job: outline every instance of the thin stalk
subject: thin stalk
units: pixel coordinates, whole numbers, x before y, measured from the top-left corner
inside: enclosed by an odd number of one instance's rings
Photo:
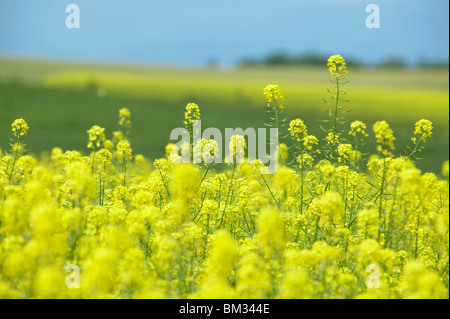
[[[127,169],[126,164],[126,159],[124,155],[122,165],[122,170],[124,175],[123,184],[124,188],[126,185],[126,175],[127,177],[126,173]]]
[[[379,204],[379,220],[381,223],[382,209],[382,201],[384,193],[384,185],[386,176],[386,158],[384,158],[383,163],[383,170],[381,183],[380,187]],[[380,238],[381,233],[379,227],[378,234],[378,241]]]
[[[279,125],[278,112],[276,108],[276,106],[274,103],[273,107],[275,118],[275,125],[278,131],[279,131]],[[278,133],[277,136],[277,152],[278,158],[281,162],[280,142],[280,137]]]
[[[235,174],[236,164],[238,163],[234,162],[233,164],[233,168],[231,177],[229,187],[227,192],[227,196],[225,202],[224,207],[219,225],[219,229],[222,226],[225,214],[226,208],[227,208],[228,200],[232,189],[234,174]]]
[[[263,175],[260,172],[260,176],[261,176],[263,180],[265,185],[269,191],[270,194],[275,203],[280,210],[280,205],[276,199],[267,182]]]
[[[337,77],[336,80],[336,90],[335,107],[334,120],[333,135],[334,133],[333,138],[335,139],[337,135],[337,124],[339,99],[340,94],[339,81],[339,77]],[[332,143],[332,158],[334,161],[335,157],[335,148],[336,148],[335,144],[335,140],[333,140]]]
[[[96,154],[95,149],[94,147],[93,153],[92,164],[91,171],[92,175],[94,174],[95,160],[95,156]]]
[[[409,160],[416,152],[420,143],[420,137],[417,141],[417,144],[416,142],[415,147],[411,153],[407,156],[406,160]]]
[[[20,143],[20,135],[18,135],[16,145],[16,150],[14,151],[13,158],[13,164],[12,164],[10,173],[8,179],[8,185],[11,185],[12,177],[14,170],[17,159],[17,156]]]

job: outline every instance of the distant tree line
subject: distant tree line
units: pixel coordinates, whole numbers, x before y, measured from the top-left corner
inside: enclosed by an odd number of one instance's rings
[[[288,66],[292,65],[317,66],[323,66],[325,61],[327,61],[329,55],[313,53],[308,53],[296,55],[290,54],[282,51],[278,51],[269,54],[261,59],[254,58],[250,57],[244,58],[238,63],[241,66]],[[349,57],[346,58],[347,65],[355,67],[362,66],[370,67],[391,68],[422,67],[420,68],[448,68],[449,66],[448,61],[439,61],[423,59],[419,60],[414,66],[410,64],[400,57],[393,57],[387,58],[379,63],[373,64],[364,63],[360,60]]]

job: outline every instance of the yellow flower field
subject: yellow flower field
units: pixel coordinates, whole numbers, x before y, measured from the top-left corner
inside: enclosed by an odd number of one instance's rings
[[[281,128],[285,122],[289,136],[280,136],[278,152],[279,166],[274,174],[261,174],[261,161],[215,165],[207,163],[177,163],[171,154],[174,144],[168,144],[166,157],[152,161],[133,151],[129,133],[132,128],[132,113],[126,108],[119,110],[118,130],[110,133],[98,125],[86,129],[87,150],[64,150],[54,147],[49,158],[39,158],[26,154],[26,138],[34,132],[24,119],[17,119],[11,126],[11,150],[1,150],[0,191],[0,298],[328,298],[449,298],[449,205],[448,160],[442,167],[443,179],[432,173],[423,173],[414,166],[415,156],[432,136],[433,124],[425,118],[411,124],[410,150],[400,158],[391,155],[396,146],[395,135],[386,121],[377,121],[372,128],[354,118],[343,132],[338,125],[343,107],[344,79],[348,75],[344,59],[336,54],[328,62],[332,84],[330,88],[330,119],[322,137],[308,134],[308,124],[301,119],[283,122],[284,99],[279,86],[269,84],[263,91],[271,117],[269,127]],[[192,133],[192,120],[202,118],[199,105],[190,102],[186,109],[184,125]],[[376,139],[378,147],[370,154],[362,154],[358,148],[368,138]]]

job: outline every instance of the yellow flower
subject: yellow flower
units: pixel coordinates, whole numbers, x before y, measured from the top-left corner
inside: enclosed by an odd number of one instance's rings
[[[353,122],[352,122],[350,126],[351,128],[349,135],[356,136],[357,133],[361,133],[361,134],[366,137],[369,135],[365,132],[366,126],[364,122],[357,120]]]
[[[327,144],[337,144],[339,143],[339,139],[338,135],[333,132],[329,132],[327,136],[326,135],[325,139],[327,142]]]
[[[217,142],[213,139],[210,140],[206,139],[200,139],[196,144],[193,149],[193,155],[195,164],[196,163],[201,163],[205,161],[205,163],[211,163],[213,158],[214,158],[215,154],[219,150],[219,146]]]
[[[336,173],[336,169],[332,164],[327,161],[320,161],[317,167],[318,171],[322,174],[326,182],[330,182],[334,177]]]
[[[270,84],[264,88],[263,92],[266,98],[269,103],[273,103],[276,101],[283,101],[284,99],[280,89],[278,85]],[[283,106],[281,104],[280,106],[283,110]]]
[[[278,298],[285,299],[305,299],[309,297],[309,294],[313,289],[310,284],[308,274],[302,269],[295,269],[289,271],[285,274],[278,294]]]
[[[396,150],[393,143],[395,139],[393,132],[390,128],[388,123],[387,122],[383,120],[384,121],[377,121],[373,126],[373,130],[374,130],[377,141],[378,145],[379,144],[377,148],[379,152],[386,156],[391,155],[391,154],[388,149],[392,150]]]
[[[288,148],[286,144],[284,143],[280,143],[279,150],[280,148],[280,157],[282,162],[283,162],[284,164],[287,159],[289,154],[288,153]]]
[[[310,150],[312,149],[312,145],[317,145],[318,143],[318,138],[313,135],[305,135],[304,138],[304,143],[303,143],[305,147],[306,147]]]
[[[16,119],[12,124],[12,131],[14,135],[14,136],[19,137],[25,135],[28,131],[29,127],[25,120],[22,118],[18,119]]]
[[[357,216],[357,224],[359,228],[362,235],[366,237],[370,235],[376,235],[376,234],[378,230],[378,218],[379,212],[375,209],[365,209],[361,211],[360,211]]]
[[[307,130],[306,126],[303,121],[304,120],[299,119],[295,119],[290,122],[289,129],[288,129],[292,137],[298,141],[302,140],[301,139],[301,134],[303,134],[303,137],[307,135]]]
[[[111,152],[109,150],[105,149],[101,149],[98,154],[99,160],[101,163],[105,164],[107,163],[111,160],[112,156]]]
[[[115,143],[119,143],[118,142],[123,140],[124,138],[123,132],[119,131],[114,131],[113,134],[113,140]]]
[[[329,57],[327,65],[329,67],[329,71],[332,76],[341,77],[345,78],[348,72],[346,68],[346,64],[345,61],[341,55],[334,55]]]
[[[114,148],[114,144],[111,140],[107,139],[104,142],[104,148],[110,151],[112,151]]]
[[[173,146],[174,148],[175,146],[176,145],[172,143],[168,143],[165,148],[165,154],[167,158],[170,158]]]
[[[227,232],[223,230],[219,230],[215,235],[214,242],[210,258],[210,271],[213,272],[219,276],[225,278],[228,273],[233,270],[233,266],[237,259],[237,248],[236,244],[231,236]]]
[[[245,138],[243,135],[233,135],[230,140],[229,145],[230,155],[232,152],[233,156],[233,158],[236,157],[237,159],[241,158],[242,160],[245,154],[245,149],[247,149],[247,146]]]
[[[314,158],[310,155],[305,153],[298,156],[297,161],[299,164],[299,168],[301,169],[307,167],[311,167],[314,160]]]
[[[126,108],[123,108],[119,110],[119,125],[124,127],[128,127],[131,126],[131,115],[130,111]]]
[[[279,211],[275,208],[265,208],[259,213],[257,221],[258,223],[258,231],[262,245],[266,248],[281,248],[284,242],[284,223],[282,219]]]
[[[131,159],[132,157],[132,150],[130,145],[128,141],[126,140],[121,140],[117,145],[117,152],[120,157],[120,158],[124,158]]]
[[[101,143],[106,139],[105,136],[104,131],[105,129],[97,125],[94,125],[93,127],[86,132],[89,134],[89,141],[87,147],[90,148],[97,148],[97,149],[101,147]]]
[[[339,161],[341,161],[341,158],[345,159],[349,159],[349,158],[351,154],[353,149],[351,144],[339,144],[337,149],[340,156]]]
[[[432,122],[426,119],[422,119],[417,122],[416,121],[414,135],[420,135],[420,137],[421,141],[425,142],[427,137],[431,137],[433,128],[432,123]],[[414,143],[415,142],[415,138],[413,138]]]
[[[449,177],[449,160],[445,161],[444,161],[442,165],[442,175],[446,177]]]
[[[200,120],[200,110],[198,105],[194,103],[188,103],[186,107],[185,118],[185,122],[184,122],[186,126],[193,123],[194,120]]]
[[[424,264],[418,261],[411,261],[406,264],[401,287],[403,297],[409,299],[447,299],[449,296],[449,291],[445,287],[439,277],[438,274],[425,268]]]

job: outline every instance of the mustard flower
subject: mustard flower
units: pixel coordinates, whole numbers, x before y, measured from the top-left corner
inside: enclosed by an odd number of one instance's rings
[[[345,159],[349,159],[349,158],[351,154],[353,149],[351,144],[339,144],[337,149],[338,153],[340,156],[339,160],[341,160],[341,158]]]
[[[12,131],[14,135],[14,136],[19,137],[25,135],[28,131],[29,127],[25,120],[22,118],[18,119],[16,119],[12,124]]]
[[[89,134],[89,141],[87,147],[90,148],[100,148],[102,143],[106,138],[105,137],[104,131],[105,129],[97,125],[94,125],[94,126],[86,132]]]
[[[432,122],[426,119],[422,119],[417,122],[416,121],[414,135],[419,135],[420,140],[424,142],[425,142],[428,137],[431,137],[433,128],[432,123]],[[412,137],[413,142],[416,142],[416,137]]]
[[[132,157],[132,150],[130,144],[127,140],[121,140],[117,145],[117,152],[120,157],[120,158],[124,158],[131,159]]]
[[[119,111],[119,125],[125,127],[129,127],[131,124],[131,112],[126,108],[121,108]]]
[[[329,67],[329,71],[332,76],[340,77],[345,78],[348,72],[346,68],[346,64],[344,58],[340,55],[333,55],[329,57],[327,65]]]
[[[441,171],[443,176],[448,177],[449,175],[449,160],[443,162]]]
[[[339,144],[339,138],[337,134],[333,132],[329,132],[327,136],[326,135],[325,139],[327,142],[327,144]]]
[[[186,107],[185,118],[185,125],[187,126],[193,123],[194,120],[200,120],[200,110],[198,105],[194,103],[188,103]]]
[[[277,101],[283,101],[284,99],[280,89],[278,85],[270,84],[264,88],[263,93],[269,103],[273,103]]]
[[[390,128],[388,123],[387,122],[383,120],[384,121],[377,121],[373,126],[373,130],[375,133],[376,138],[379,145],[377,146],[377,150],[386,156],[391,154],[389,150],[387,149],[394,150],[395,150],[394,143],[395,138],[393,134],[393,132]]]
[[[291,120],[288,130],[293,138],[298,141],[301,141],[301,134],[303,134],[303,137],[307,135],[307,130],[306,126],[303,121],[304,120],[299,119]]]
[[[357,133],[361,133],[361,134],[366,137],[369,135],[365,132],[366,126],[364,122],[357,120],[355,121],[354,121],[350,124],[351,130],[350,129],[349,135],[356,136]]]

